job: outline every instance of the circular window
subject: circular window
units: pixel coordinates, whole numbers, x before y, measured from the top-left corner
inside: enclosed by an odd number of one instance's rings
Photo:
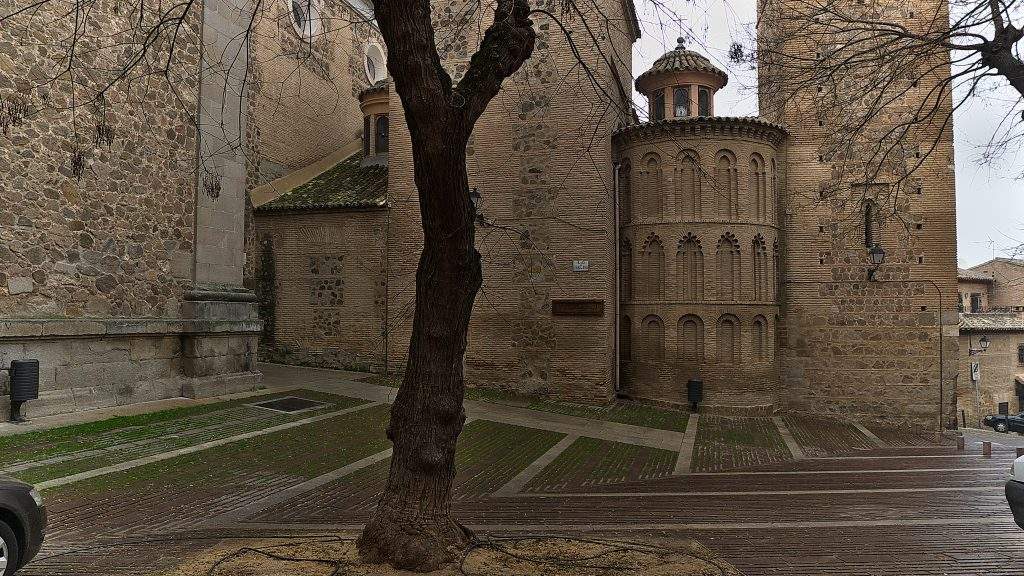
[[[365,70],[368,81],[373,84],[387,77],[384,55],[382,49],[377,44],[371,44],[367,46],[365,57]]]
[[[314,0],[288,0],[289,10],[294,28],[299,36],[308,41],[320,34],[322,30],[321,25],[321,18],[320,11]]]

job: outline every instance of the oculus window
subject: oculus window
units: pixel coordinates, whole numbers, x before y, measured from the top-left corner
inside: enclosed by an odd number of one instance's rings
[[[289,11],[293,26],[297,34],[306,41],[310,41],[315,37],[322,33],[322,26],[320,10],[314,0],[289,0]]]
[[[364,64],[367,80],[372,84],[384,79],[387,77],[385,59],[383,51],[377,44],[371,44],[366,47]]]

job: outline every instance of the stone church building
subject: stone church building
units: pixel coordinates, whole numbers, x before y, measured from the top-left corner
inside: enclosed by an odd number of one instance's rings
[[[898,224],[878,206],[890,182],[835,181],[836,163],[820,154],[829,127],[762,90],[760,117],[735,117],[716,106],[716,94],[730,79],[722,67],[681,43],[634,76],[629,58],[591,63],[600,85],[572,71],[575,61],[563,36],[541,19],[536,53],[481,117],[469,149],[470,185],[480,198],[477,238],[484,265],[484,284],[475,306],[465,364],[467,384],[600,403],[616,396],[669,405],[686,404],[686,382],[703,379],[706,404],[732,412],[764,413],[779,409],[830,411],[857,418],[950,425],[955,409],[957,330],[954,191],[951,131],[930,128],[938,144],[916,173],[922,183],[899,208]],[[268,326],[260,353],[271,361],[394,372],[403,369],[411,322],[414,274],[421,240],[409,140],[399,100],[384,80],[359,93],[362,140],[313,165],[255,188],[257,243]],[[468,61],[467,39],[442,27],[439,34],[442,62],[456,80]],[[603,54],[628,54],[640,31],[636,26],[609,26],[598,47]],[[599,14],[610,21],[636,22],[630,3],[611,0]],[[785,80],[775,71],[761,67],[761,87]],[[644,96],[648,108],[633,115],[632,88]],[[869,252],[876,244],[886,252],[884,264],[873,267]],[[843,202],[823,198],[824,184],[843,190]],[[443,15],[457,14],[456,3],[436,3]],[[786,2],[764,2],[760,9],[786,11]],[[927,18],[895,11],[894,18]],[[919,78],[922,90],[936,78]]]
[[[841,175],[836,160],[821,151],[832,126],[814,113],[815,88],[787,86],[787,75],[766,63],[759,69],[761,117],[735,117],[716,104],[716,93],[730,81],[722,66],[681,42],[645,70],[632,70],[632,48],[641,31],[631,0],[597,0],[567,21],[575,46],[551,19],[536,14],[537,50],[482,115],[468,149],[470,184],[479,199],[477,241],[483,257],[484,283],[475,305],[465,366],[468,384],[595,403],[621,396],[668,405],[684,405],[687,380],[703,379],[706,405],[733,411],[824,410],[852,417],[948,425],[955,413],[957,334],[954,191],[951,130],[936,123],[928,135],[936,144],[915,172],[920,184],[890,212],[878,202],[894,184],[881,175],[869,182]],[[422,240],[409,137],[398,96],[389,87],[384,46],[363,0],[282,0],[263,4],[255,16],[245,0],[212,0],[185,21],[167,75],[115,90],[75,115],[16,115],[23,107],[62,108],[67,97],[44,72],[60,65],[59,52],[36,42],[20,61],[0,60],[0,97],[6,117],[0,142],[0,370],[19,357],[41,359],[41,400],[28,404],[29,416],[184,395],[198,396],[250,389],[261,381],[255,358],[319,366],[395,372],[403,368],[411,327],[415,271]],[[441,62],[456,82],[465,73],[483,19],[466,0],[436,0],[433,13]],[[947,13],[946,2],[930,2],[908,12],[886,0],[850,1],[850,10],[874,10],[913,25]],[[20,46],[25,38],[61,37],[69,23],[41,18],[0,30],[0,40]],[[780,38],[783,51],[806,52],[768,17],[793,11],[790,0],[759,1],[761,37]],[[113,2],[101,1],[93,16],[128,31],[134,21]],[[109,69],[121,53],[96,50],[97,69]],[[921,98],[939,80],[926,74],[913,82]],[[884,264],[872,266],[869,251],[877,245],[886,252]],[[557,12],[557,2],[538,0],[537,7]],[[634,88],[647,102],[635,110]],[[929,69],[948,70],[948,57]]]

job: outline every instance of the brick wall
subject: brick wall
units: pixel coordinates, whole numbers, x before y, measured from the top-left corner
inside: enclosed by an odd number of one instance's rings
[[[777,282],[778,251],[777,198],[771,187],[779,178],[770,168],[784,163],[784,131],[757,120],[720,118],[680,120],[634,127],[619,133],[615,140],[620,162],[628,166],[629,187],[620,187],[623,212],[621,257],[624,277],[621,296],[624,300],[622,338],[630,340],[626,389],[632,396],[664,402],[685,402],[686,382],[693,377],[704,380],[705,402],[718,405],[767,405],[775,402],[778,373],[775,332],[779,312]],[[760,210],[757,206],[759,184],[766,197]],[[720,160],[729,162],[729,173],[716,169]]]
[[[493,101],[478,123],[468,149],[469,186],[478,188],[483,198],[481,213],[496,226],[478,228],[477,243],[483,256],[484,284],[475,302],[466,358],[467,383],[589,399],[608,399],[613,390],[614,296],[615,265],[611,131],[620,121],[619,113],[580,70],[561,31],[548,18],[533,15],[538,37],[536,52]],[[393,250],[389,280],[394,345],[389,358],[395,367],[403,367],[411,325],[415,270],[422,242],[417,197],[413,179],[409,137],[398,96],[392,92],[388,187],[394,207],[390,226]],[[476,45],[476,26],[459,26],[456,16],[467,13],[463,1],[434,3],[442,62],[458,81]],[[604,15],[588,15],[590,26],[604,30],[606,54],[616,48],[625,60],[617,63],[620,76],[629,79],[629,40],[621,23],[623,6],[615,1],[599,3]],[[604,301],[604,312],[600,317],[552,316],[551,299],[582,298]],[[591,64],[603,89],[618,95],[617,82],[589,42],[578,42],[584,58]],[[573,260],[588,260],[589,271],[573,272]],[[581,37],[587,36],[578,19],[566,21]],[[487,10],[475,12],[485,28],[492,16]],[[544,0],[537,5],[552,10],[552,2]]]
[[[980,296],[980,312],[988,311],[991,305],[990,300],[990,291],[993,283],[985,282],[975,282],[958,280],[958,295],[964,312],[971,312],[971,295],[976,294]]]
[[[335,368],[378,369],[382,367],[386,345],[406,347],[408,342],[387,342],[384,327],[385,310],[385,235],[387,231],[387,212],[383,210],[280,213],[257,212],[256,221],[260,241],[270,240],[273,246],[277,283],[275,291],[274,330],[261,350],[261,357],[267,360]]]
[[[991,309],[1019,307],[1024,306],[1024,262],[1018,261],[1010,261],[1003,259],[996,259],[974,267],[970,270],[991,274],[994,280],[990,287],[989,300],[989,305]]]
[[[365,50],[370,41],[383,45],[375,28],[356,10],[344,2],[319,2],[322,30],[310,40],[302,38],[294,26],[288,2],[265,2],[257,22],[252,62],[255,96],[254,124],[255,154],[261,160],[256,185],[269,181],[312,163],[360,138],[362,133],[362,117],[356,95],[369,85],[364,67]]]

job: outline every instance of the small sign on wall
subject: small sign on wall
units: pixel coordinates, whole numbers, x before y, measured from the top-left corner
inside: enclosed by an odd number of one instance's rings
[[[604,300],[576,299],[553,299],[551,305],[552,314],[556,316],[603,316],[604,312]]]
[[[980,379],[980,362],[970,362],[970,377],[973,382],[978,382]]]
[[[589,271],[590,267],[589,260],[573,260],[573,272],[584,272]]]

